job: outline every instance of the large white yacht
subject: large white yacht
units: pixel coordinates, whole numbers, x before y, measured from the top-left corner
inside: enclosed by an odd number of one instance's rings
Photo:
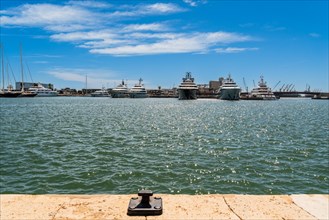
[[[32,93],[36,93],[37,94],[36,97],[50,97],[57,96],[58,94],[58,92],[50,89],[48,88],[46,88],[39,83],[38,82],[37,86],[30,87],[28,90],[28,92]]]
[[[221,85],[219,89],[219,94],[218,98],[224,100],[239,100],[241,88],[235,83],[231,77],[230,73],[227,78],[222,80],[221,83]]]
[[[272,93],[271,88],[267,87],[266,83],[264,80],[263,76],[260,76],[260,80],[258,84],[258,87],[253,88],[249,96],[249,99],[258,100],[275,100],[277,99],[273,92]]]
[[[129,97],[129,91],[127,85],[125,84],[123,80],[122,79],[122,83],[117,86],[116,88],[112,89],[111,94],[112,98],[125,98]]]
[[[193,100],[197,99],[197,92],[198,88],[196,84],[194,82],[194,77],[193,79],[190,72],[187,72],[185,77],[182,80],[184,81],[179,85],[178,90],[178,96],[179,100]]]
[[[133,85],[135,86],[131,88],[129,94],[130,98],[147,98],[148,96],[147,92],[143,84],[142,83],[143,80],[140,77],[139,82],[140,83]]]
[[[98,90],[92,93],[91,94],[92,97],[108,97],[110,96],[107,90],[103,87],[101,90]]]

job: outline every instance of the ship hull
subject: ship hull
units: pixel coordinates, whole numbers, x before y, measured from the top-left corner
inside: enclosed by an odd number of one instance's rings
[[[55,97],[59,95],[56,93],[51,93],[45,94],[41,93],[37,93],[36,97]]]
[[[252,96],[247,96],[241,97],[241,99],[246,100],[277,100],[280,98],[273,96],[275,97],[271,96],[256,96],[250,95]]]
[[[218,98],[222,100],[239,100],[240,98],[240,89],[222,89],[221,88],[220,93]]]
[[[147,98],[148,96],[148,94],[146,93],[130,93],[129,96],[131,98]]]
[[[112,93],[111,96],[113,98],[128,98],[129,96],[129,94],[127,93]]]
[[[197,98],[196,90],[182,89],[177,92],[179,92],[179,96],[178,99],[181,100],[196,100]]]
[[[96,95],[91,95],[91,97],[110,97],[110,95],[102,94],[94,94]]]
[[[37,96],[37,93],[23,93],[19,96],[17,97],[24,98],[33,97]]]
[[[15,98],[19,96],[20,95],[22,94],[19,92],[3,92],[5,93],[0,93],[0,97],[3,98]]]

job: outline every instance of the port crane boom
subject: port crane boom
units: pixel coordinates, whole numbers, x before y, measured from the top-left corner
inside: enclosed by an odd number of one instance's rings
[[[243,81],[245,88],[245,89],[248,94],[248,88],[245,81],[245,78],[243,76]]]
[[[279,81],[273,88],[273,92],[275,88],[279,85],[281,81]]]

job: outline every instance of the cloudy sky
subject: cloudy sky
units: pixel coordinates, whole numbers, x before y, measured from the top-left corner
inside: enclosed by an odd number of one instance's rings
[[[40,1],[1,0],[0,20],[1,28],[1,40],[4,50],[4,67],[15,75],[15,80],[11,75],[11,81],[20,80],[20,45],[22,46],[23,64],[26,81],[53,83],[57,89],[67,87],[80,89],[85,87],[86,75],[89,88],[114,87],[124,78],[131,87],[141,76],[147,88],[170,88],[179,84],[187,71],[191,72],[198,84],[204,84],[230,73],[240,86],[244,88],[243,77],[250,89],[262,74],[272,88],[280,81],[279,87],[285,84],[294,84],[296,89],[303,91],[308,84],[315,90],[329,91],[328,72],[328,1],[269,1],[265,0],[245,1],[204,0],[146,1],[121,0],[95,1],[60,1],[56,0]]]

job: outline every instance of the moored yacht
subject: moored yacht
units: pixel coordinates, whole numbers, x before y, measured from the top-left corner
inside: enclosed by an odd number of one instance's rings
[[[194,82],[194,77],[193,79],[190,72],[187,72],[185,77],[182,80],[184,81],[179,85],[178,90],[178,96],[179,100],[193,100],[197,99],[197,92],[198,88],[196,84]]]
[[[7,90],[0,90],[0,98],[15,98],[21,95],[23,93],[19,91]]]
[[[241,88],[235,83],[231,77],[230,73],[229,76],[221,81],[221,85],[219,89],[219,94],[218,98],[224,100],[239,100]]]
[[[92,97],[108,97],[110,96],[107,90],[103,87],[101,90],[98,90],[92,93],[91,94]]]
[[[17,97],[22,94],[21,93],[20,91],[13,91],[13,89],[12,85],[9,84],[9,78],[8,81],[7,91],[5,88],[5,81],[4,64],[4,58],[3,49],[4,51],[2,44],[0,44],[1,52],[1,70],[2,88],[0,91],[0,98],[13,98]],[[6,70],[8,71],[8,63],[7,66]],[[9,76],[8,72],[7,71],[7,76]]]
[[[258,87],[253,88],[248,98],[246,99],[257,100],[276,100],[277,98],[271,90],[271,88],[267,87],[266,83],[263,76],[260,76],[260,80],[258,84]]]
[[[58,95],[58,92],[50,89],[48,88],[46,88],[39,83],[38,82],[37,86],[30,87],[28,90],[28,92],[32,93],[36,93],[38,95],[35,97],[53,97]]]
[[[143,84],[142,83],[143,80],[140,77],[139,82],[140,83],[133,85],[135,86],[131,88],[129,94],[130,98],[147,98],[148,96],[147,92]]]
[[[116,88],[112,89],[111,94],[112,98],[125,98],[129,97],[129,91],[127,85],[125,84],[123,80],[122,79],[122,83],[117,86]]]

